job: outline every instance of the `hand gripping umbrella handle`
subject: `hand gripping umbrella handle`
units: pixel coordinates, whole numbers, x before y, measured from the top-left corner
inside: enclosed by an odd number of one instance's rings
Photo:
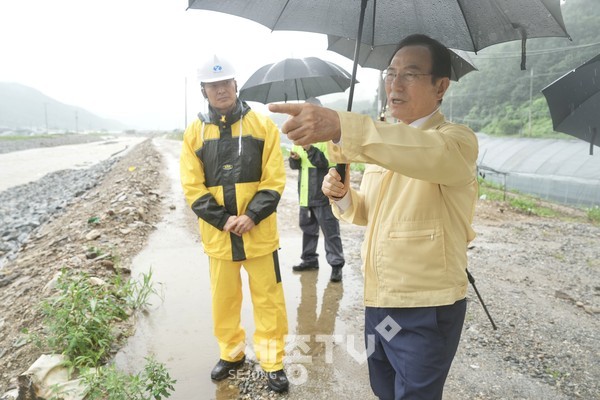
[[[341,182],[344,183],[345,183],[346,173],[346,168],[347,164],[343,164],[339,163],[336,166],[336,170],[340,176],[341,178]]]

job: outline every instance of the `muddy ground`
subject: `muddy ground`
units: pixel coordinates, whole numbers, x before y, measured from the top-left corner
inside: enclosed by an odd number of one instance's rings
[[[472,288],[469,289],[469,306],[461,344],[446,385],[445,399],[597,399],[600,388],[600,227],[587,221],[583,212],[560,206],[567,218],[542,218],[513,210],[504,203],[480,200],[478,204],[474,226],[478,236],[472,244],[469,268],[498,329],[493,330]],[[165,190],[162,161],[150,140],[138,146],[117,162],[101,183],[72,204],[67,210],[39,228],[16,260],[6,265],[0,273],[0,375],[0,395],[13,386],[17,375],[26,370],[42,352],[22,332],[41,332],[41,321],[36,305],[49,294],[42,289],[62,267],[76,268],[102,277],[113,274],[116,267],[127,268],[133,258],[142,248],[164,212],[161,193]],[[364,230],[342,224],[348,266],[357,269],[360,265],[358,247]],[[283,200],[278,211],[281,229],[289,229],[297,224],[297,203]],[[85,258],[91,244],[108,249],[118,256],[118,265]],[[360,324],[361,305],[357,304],[337,311],[341,319]],[[322,393],[320,398],[355,398],[352,393],[344,394]],[[101,236],[92,243],[86,236],[94,229],[100,230]],[[101,226],[90,226],[88,219],[100,215]],[[247,393],[245,398],[262,398],[266,393]],[[344,365],[336,365],[337,371],[344,371]],[[295,171],[287,178],[296,180]],[[268,397],[287,397],[270,393]]]

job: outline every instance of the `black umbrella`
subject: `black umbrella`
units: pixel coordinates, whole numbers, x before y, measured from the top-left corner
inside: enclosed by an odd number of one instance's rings
[[[294,100],[305,100],[309,98],[337,92],[343,92],[350,87],[352,79],[349,73],[334,63],[326,61],[316,57],[308,57],[304,58],[288,58],[278,62],[265,65],[252,74],[240,90],[240,98],[244,100],[257,101],[265,104],[272,102]]]
[[[525,41],[530,38],[559,36],[568,37],[561,13],[559,0],[443,0],[421,0],[417,2],[392,0],[303,0],[189,0],[189,8],[217,11],[246,18],[257,22],[273,30],[303,31],[328,34],[355,39],[370,46],[396,44],[409,34],[422,33],[436,39],[448,47],[475,52],[494,44],[516,40],[522,40],[522,69],[524,67]],[[352,76],[355,80],[358,65],[360,45],[355,48]],[[349,94],[348,110],[351,110],[354,88],[352,83]]]
[[[373,46],[362,43],[360,47],[359,52],[358,64],[363,67],[372,68],[382,70],[387,68],[392,57],[397,49],[398,44]],[[450,48],[451,60],[451,79],[457,81],[462,77],[470,72],[478,70],[466,51],[454,49]],[[328,35],[328,50],[338,53],[348,58],[353,59],[356,45],[356,40],[332,35]]]
[[[593,145],[600,146],[600,136],[598,132],[600,125],[600,54],[592,59],[562,76],[542,90],[548,104],[553,124],[554,130],[574,136],[590,143],[590,155],[593,155]]]
[[[398,43],[409,34],[422,33],[436,39],[448,47],[475,52],[494,44],[516,40],[522,40],[522,59],[521,68],[525,68],[525,43],[527,39],[538,37],[568,37],[561,13],[559,0],[421,0],[417,1],[380,0],[332,0],[189,0],[189,8],[217,11],[246,18],[257,22],[273,30],[303,31],[327,34],[356,39],[352,76],[353,81],[350,87],[347,110],[351,111],[360,49],[359,43],[375,46]]]

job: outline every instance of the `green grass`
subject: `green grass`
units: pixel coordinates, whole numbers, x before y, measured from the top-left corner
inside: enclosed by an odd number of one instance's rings
[[[503,189],[501,185],[485,180],[479,176],[478,180],[479,188],[479,197],[482,198],[482,197],[488,200],[499,201],[506,201],[506,194]]]
[[[521,196],[517,195],[517,196],[509,198],[508,202],[512,208],[516,209],[520,211],[531,215],[535,215],[545,217],[559,217],[561,214],[551,208],[539,204],[539,200],[529,197]]]
[[[504,190],[502,185],[487,181],[481,178],[478,179],[479,185],[479,197],[486,200],[502,202],[513,209],[525,214],[551,218],[559,218],[566,219],[571,217],[559,211],[553,207],[551,202],[529,195],[523,194],[517,191]],[[594,223],[600,223],[600,208],[594,207],[587,211],[588,220]]]
[[[593,207],[588,209],[587,212],[587,216],[590,221],[596,223],[600,223],[600,208],[599,206],[595,206]]]

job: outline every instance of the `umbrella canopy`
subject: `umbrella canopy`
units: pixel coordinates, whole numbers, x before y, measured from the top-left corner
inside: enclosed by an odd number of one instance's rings
[[[309,98],[337,92],[343,92],[350,87],[352,79],[349,73],[334,63],[326,61],[316,57],[308,57],[306,58],[288,58],[278,62],[265,65],[253,73],[241,89],[239,97],[243,100],[255,101],[265,103],[293,100],[305,100]]]
[[[360,45],[358,64],[365,67],[383,70],[387,68],[390,60],[396,51],[398,44],[375,46],[371,46],[364,43]],[[451,56],[451,79],[457,81],[467,73],[478,70],[466,51],[454,49],[449,49]],[[355,50],[356,40],[332,35],[328,35],[328,50],[333,51],[353,60]]]
[[[409,34],[423,33],[452,48],[475,52],[494,44],[510,41],[541,37],[568,37],[560,9],[560,0],[479,0],[475,1],[459,0],[421,0],[417,2],[391,0],[295,0],[189,0],[189,8],[211,10],[239,16],[253,20],[273,30],[294,30],[336,35],[340,37],[357,38],[363,43],[372,46],[396,44]]]
[[[425,34],[439,41],[448,47],[475,52],[494,44],[516,40],[522,40],[522,56],[521,69],[525,68],[525,42],[527,38],[560,36],[568,37],[561,13],[559,0],[443,0],[418,0],[420,2],[391,0],[360,0],[360,7],[358,0],[189,0],[189,8],[210,10],[234,15],[253,20],[273,30],[291,30],[330,34],[342,37],[355,38],[357,42],[375,46],[399,43],[406,35],[419,33]],[[347,110],[351,111],[360,49],[357,44],[353,60],[352,81],[349,93]],[[337,170],[344,180],[343,166]]]
[[[593,155],[593,145],[600,146],[600,136],[597,132],[600,128],[600,54],[592,59],[562,76],[542,90],[548,104],[555,131],[566,133],[590,143],[590,155]]]

